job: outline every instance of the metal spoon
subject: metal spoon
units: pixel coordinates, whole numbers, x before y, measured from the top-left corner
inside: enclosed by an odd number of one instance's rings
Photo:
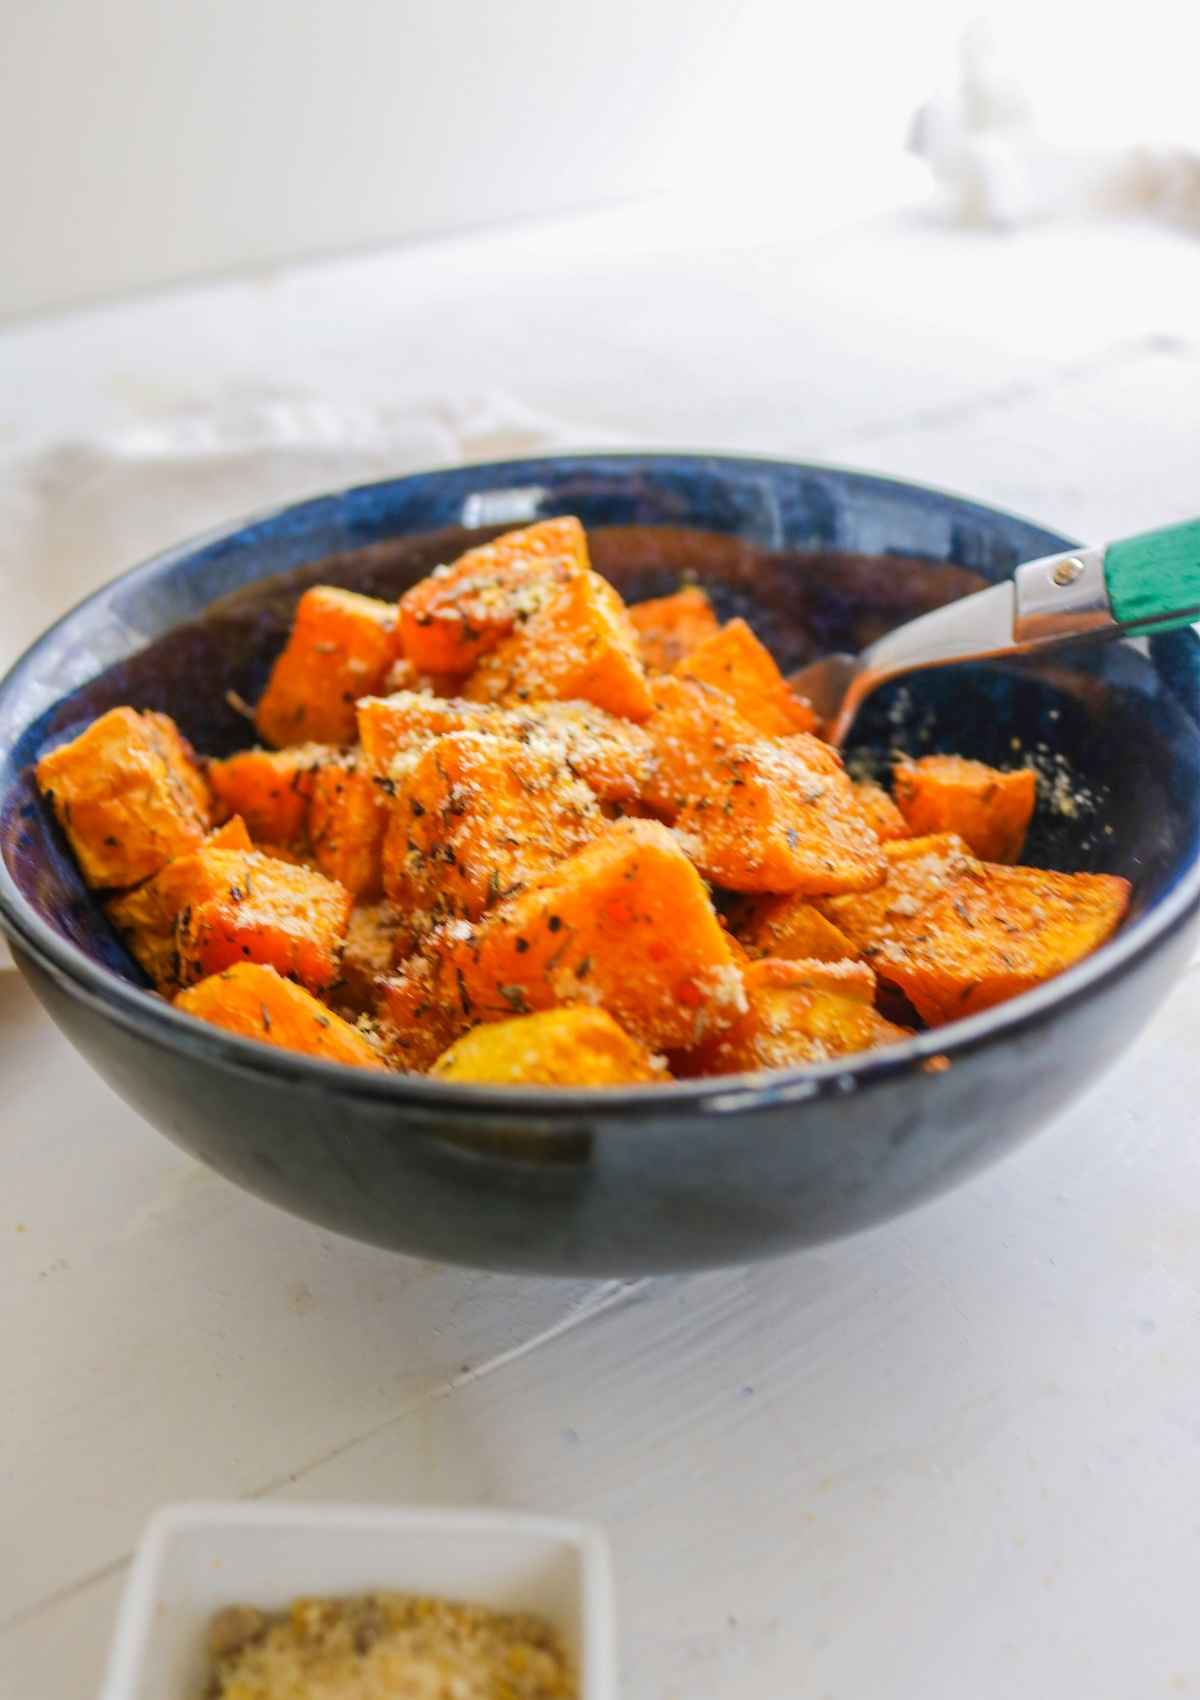
[[[826,737],[841,746],[865,697],[884,681],[918,669],[1031,651],[1073,639],[1135,636],[1161,632],[1200,621],[1200,521],[1193,521],[1112,543],[1067,551],[1018,566],[1013,579],[970,595],[898,627],[855,656],[835,653],[812,663],[790,678],[791,685],[809,699],[826,724]]]

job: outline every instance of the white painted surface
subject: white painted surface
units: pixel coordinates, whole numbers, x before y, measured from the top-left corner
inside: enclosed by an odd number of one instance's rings
[[[1112,1700],[1200,1693],[1194,1578],[1200,1565],[1200,1456],[1195,1319],[1200,1270],[1200,1149],[1196,1145],[1198,964],[1102,1087],[1014,1158],[950,1197],[872,1234],[768,1267],[632,1285],[513,1280],[433,1267],[353,1245],[274,1212],[199,1169],[117,1102],[64,1043],[14,976],[0,977],[0,1700],[90,1700],[99,1679],[122,1567],[148,1511],[166,1499],[210,1495],[502,1505],[599,1520],[613,1540],[626,1700],[1010,1700],[1014,1694]],[[694,228],[600,218],[319,268],[81,315],[0,335],[0,406],[8,447],[31,450],[71,431],[93,440],[134,420],[267,392],[368,411],[503,392],[592,432],[815,456],[894,470],[1015,506],[1081,535],[1101,537],[1195,511],[1194,426],[1200,394],[1200,247],[1152,230],[1040,234],[1006,245],[899,216],[799,246],[742,235],[717,252],[698,246]],[[79,573],[111,569],[81,537]]]

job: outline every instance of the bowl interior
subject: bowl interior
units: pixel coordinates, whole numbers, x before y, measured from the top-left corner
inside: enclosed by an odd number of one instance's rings
[[[1067,539],[949,496],[850,474],[764,463],[661,457],[593,457],[518,463],[430,474],[322,498],[171,552],[113,583],[68,616],[21,661],[0,690],[0,908],[8,901],[10,923],[21,898],[62,938],[134,985],[144,980],[80,880],[71,855],[34,791],[29,763],[96,715],[121,702],[166,711],[201,751],[218,756],[255,740],[238,703],[256,700],[303,588],[323,581],[390,598],[471,543],[537,517],[573,511],[588,527],[595,564],[630,601],[668,592],[689,576],[705,586],[722,616],[744,615],[787,670],[831,649],[856,650],[895,624],[1010,574],[1019,561],[1066,546]],[[1123,873],[1134,882],[1134,917],[1158,904],[1196,860],[1200,840],[1200,745],[1196,723],[1200,679],[1195,634],[1182,631],[1143,644],[1075,645],[1041,661],[929,671],[876,694],[862,714],[849,756],[878,770],[896,749],[957,751],[1001,766],[1033,759],[1044,779],[1025,860],[1049,867]]]

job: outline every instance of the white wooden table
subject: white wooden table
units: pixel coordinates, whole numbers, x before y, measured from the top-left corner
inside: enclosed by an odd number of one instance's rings
[[[630,1700],[931,1700],[1200,1695],[1200,1356],[1196,1328],[1200,1267],[1200,965],[1195,965],[1116,1073],[1022,1153],[940,1203],[853,1241],[755,1269],[633,1284],[515,1280],[411,1262],[337,1239],[243,1195],[175,1150],[100,1085],[11,973],[0,981],[0,1700],[84,1700],[94,1692],[126,1557],[150,1508],[167,1499],[223,1495],[499,1503],[596,1518],[615,1544],[625,1691]],[[1095,538],[1196,512],[1200,244],[1153,230],[1050,231],[1011,242],[956,233],[909,212],[803,241],[743,233],[706,252],[693,224],[611,216],[456,242],[117,306],[0,332],[0,446],[19,450],[175,407],[270,391],[362,408],[501,390],[594,436],[758,450],[869,466],[957,488]],[[44,618],[45,585],[0,585],[8,648]],[[93,575],[109,570],[104,538],[79,538]]]

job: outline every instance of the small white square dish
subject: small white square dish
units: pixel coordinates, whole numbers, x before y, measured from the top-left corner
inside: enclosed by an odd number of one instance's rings
[[[212,1614],[233,1603],[280,1611],[300,1596],[350,1596],[379,1591],[409,1592],[542,1615],[559,1631],[579,1673],[579,1700],[616,1700],[616,1658],[610,1565],[605,1537],[589,1525],[500,1511],[335,1505],[287,1505],[235,1502],[186,1504],[164,1508],[149,1522],[135,1556],[119,1612],[100,1700],[200,1700],[208,1674],[207,1630]]]

